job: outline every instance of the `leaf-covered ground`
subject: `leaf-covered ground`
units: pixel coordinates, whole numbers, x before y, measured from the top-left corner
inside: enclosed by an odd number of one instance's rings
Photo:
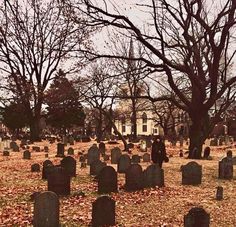
[[[168,163],[164,163],[165,187],[159,188],[147,189],[132,193],[125,192],[123,189],[124,181],[124,174],[118,174],[119,193],[111,193],[112,198],[116,201],[116,220],[117,226],[143,227],[146,226],[161,226],[172,227],[183,226],[183,219],[185,214],[194,206],[202,206],[210,215],[212,227],[236,227],[236,172],[234,168],[234,180],[229,181],[218,179],[218,162],[225,154],[228,149],[232,150],[234,155],[236,155],[236,150],[234,146],[230,147],[223,147],[212,147],[211,154],[214,160],[201,160],[197,162],[203,166],[203,175],[202,184],[198,186],[181,186],[181,177],[180,166],[189,162],[189,159],[178,157],[180,147],[167,147],[167,153],[173,155]],[[43,151],[39,153],[32,151],[31,160],[23,160],[23,151],[18,152],[11,152],[9,157],[4,157],[0,153],[0,226],[32,226],[33,210],[33,201],[29,200],[33,192],[43,191],[47,191],[47,182],[41,179],[41,173],[31,173],[30,168],[33,163],[39,163],[42,170],[42,162],[46,159]],[[80,167],[78,152],[85,151],[95,142],[89,143],[77,143],[73,146],[76,154],[74,157],[77,161],[77,177],[72,179],[71,187],[72,191],[70,196],[60,198],[60,221],[62,226],[88,226],[91,221],[92,202],[96,200],[97,196],[97,184],[89,174],[89,167],[82,169]],[[49,158],[55,164],[60,164],[60,158],[55,158],[56,144],[50,144],[44,141],[33,145],[45,146],[49,145]],[[216,186],[223,186],[224,190],[224,201],[215,201]],[[107,154],[110,154],[111,145],[107,145]],[[143,170],[147,167],[148,163],[141,163]],[[138,153],[138,149],[135,147],[132,152],[134,154]],[[85,196],[81,196],[81,192],[85,193]],[[111,166],[116,168],[116,164]]]

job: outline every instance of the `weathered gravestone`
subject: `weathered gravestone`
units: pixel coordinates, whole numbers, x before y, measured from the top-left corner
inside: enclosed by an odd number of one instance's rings
[[[233,179],[233,162],[232,158],[224,157],[226,158],[224,158],[220,161],[219,162],[219,179],[229,179],[227,180]]]
[[[210,147],[208,146],[204,149],[204,153],[203,157],[204,159],[208,159],[210,156]]]
[[[210,216],[203,208],[195,207],[189,211],[187,215],[184,216],[184,227],[209,227],[210,225]]]
[[[146,153],[143,155],[143,162],[150,162],[150,154]]]
[[[92,205],[92,227],[112,226],[116,225],[115,224],[115,201],[109,197],[107,196],[100,196]]]
[[[57,195],[53,192],[49,191],[45,192],[43,192],[36,196],[34,205],[33,224],[34,227],[59,227],[59,199]]]
[[[125,154],[123,155],[121,155],[118,162],[118,166],[117,169],[119,170],[116,170],[120,173],[125,173],[130,166],[131,164],[131,160],[129,156],[130,155]]]
[[[100,159],[100,153],[98,148],[96,144],[94,144],[89,148],[88,153],[87,164],[90,165],[91,165],[91,163]]]
[[[223,198],[223,187],[222,186],[218,186],[217,188],[216,195],[216,200],[222,200]]]
[[[56,193],[58,195],[69,195],[70,193],[70,177],[67,173],[64,168],[54,166],[49,173],[47,177],[48,183],[48,191],[52,191]]]
[[[109,193],[113,192],[117,192],[117,187],[118,189],[117,182],[117,173],[114,168],[110,166],[107,166],[103,168],[102,169],[98,175],[98,193],[101,194]]]
[[[33,164],[31,166],[31,172],[40,172],[40,165],[37,163]]]
[[[202,166],[197,163],[193,161],[186,164],[187,165],[182,166],[182,184],[185,185],[196,185],[201,184],[202,176]]]
[[[64,157],[65,155],[64,154],[65,148],[65,144],[61,143],[58,143],[57,146],[57,152],[56,157]]]
[[[105,155],[105,151],[106,147],[105,149],[105,143],[101,142],[99,144],[99,150],[101,155],[102,153],[102,156]]]
[[[160,168],[158,164],[153,164],[149,166],[148,166],[146,170],[144,170],[143,175],[143,185],[145,188],[158,186],[159,187],[163,187],[164,185],[164,170]]]
[[[68,155],[74,155],[74,149],[71,147],[69,147],[68,150],[67,154],[68,152]]]
[[[61,168],[62,166],[65,170],[65,171],[69,176],[74,177],[76,176],[76,161],[73,157],[69,156],[66,157],[61,160]]]
[[[140,163],[140,160],[142,158],[138,155],[133,155],[131,159],[131,163],[136,164]]]
[[[98,176],[97,175],[99,174],[103,167],[105,167],[107,164],[106,163],[99,160],[97,160],[93,161],[90,165],[90,175]]]
[[[117,164],[121,155],[121,151],[119,147],[114,147],[111,151],[111,164]]]
[[[132,191],[141,190],[143,187],[143,174],[142,167],[138,164],[132,164],[127,170],[125,174],[125,190],[128,191]]]
[[[54,171],[53,170],[54,165],[53,164],[50,160],[46,160],[45,163],[46,161],[45,165],[43,162],[42,177],[42,179],[47,179],[50,172]]]
[[[29,159],[27,160],[31,159],[31,152],[29,150],[25,150],[23,153],[23,159]]]

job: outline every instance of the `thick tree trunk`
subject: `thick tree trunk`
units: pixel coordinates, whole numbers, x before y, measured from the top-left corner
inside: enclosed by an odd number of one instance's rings
[[[99,113],[99,117],[97,126],[96,130],[97,142],[100,143],[102,139],[103,133],[102,127],[103,123],[103,115],[101,111]]]
[[[41,132],[40,127],[40,118],[35,118],[37,117],[33,118],[30,122],[30,140],[33,142],[39,141],[41,140],[40,135]]]
[[[189,135],[190,140],[189,149],[189,158],[196,159],[201,159],[202,155],[202,148],[205,141],[211,131],[211,126],[208,115],[207,115],[203,117],[197,116],[199,117],[193,120],[192,121],[192,125],[190,126]]]

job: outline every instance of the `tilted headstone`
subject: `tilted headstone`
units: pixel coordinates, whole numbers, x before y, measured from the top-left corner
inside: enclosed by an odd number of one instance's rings
[[[47,192],[43,192],[36,196],[34,205],[33,224],[34,227],[59,227],[59,199],[57,195],[53,192],[49,191],[45,191]]]
[[[99,148],[100,154],[105,155],[105,149],[106,151],[105,144],[106,143],[101,142],[99,144]]]
[[[218,186],[217,188],[216,195],[216,200],[222,200],[223,198],[223,187],[222,186]]]
[[[58,143],[57,146],[57,152],[56,157],[64,157],[65,155],[64,154],[65,148],[65,144],[61,143]]]
[[[53,164],[50,160],[46,160],[45,162],[44,160],[42,171],[42,179],[47,179],[49,174],[50,174],[51,171],[52,173],[54,165]]]
[[[115,224],[115,201],[109,197],[107,196],[102,196],[98,198],[97,199],[96,201],[92,203],[92,227],[110,226],[114,226]]]
[[[233,162],[232,158],[224,157],[226,158],[224,158],[220,161],[219,162],[219,179],[229,179],[227,180],[233,179]]]
[[[31,152],[29,150],[25,150],[23,153],[23,159],[29,159],[27,160],[31,159]]]
[[[100,153],[98,148],[96,144],[94,144],[89,148],[88,152],[88,156],[87,163],[89,165],[91,165],[91,163],[100,159]]]
[[[100,172],[98,175],[98,193],[101,194],[106,193],[117,192],[117,187],[118,189],[117,182],[117,173],[113,167],[109,166],[105,166]]]
[[[67,151],[68,155],[74,155],[74,150],[71,146],[69,149],[68,147],[68,153]]]
[[[99,160],[96,160],[90,164],[90,175],[94,175],[97,176],[99,174],[103,167],[105,167],[107,164],[106,163]]]
[[[140,163],[140,159],[142,158],[138,155],[133,155],[131,159],[131,163],[135,164]]]
[[[146,153],[143,155],[143,162],[150,162],[150,154]]]
[[[121,155],[121,151],[119,147],[114,147],[111,151],[111,164],[117,164]]]
[[[118,166],[117,169],[118,167],[118,172],[121,173],[125,173],[127,170],[131,165],[131,160],[129,156],[130,155],[125,154],[123,155],[121,155],[118,162]]]
[[[138,164],[132,164],[127,170],[125,174],[125,190],[128,191],[132,191],[141,190],[143,187],[143,174],[142,167]]]
[[[69,156],[66,157],[61,160],[61,165],[65,170],[65,171],[69,176],[74,177],[76,176],[76,161],[73,157]]]
[[[210,215],[202,208],[194,207],[189,211],[187,215],[184,216],[184,227],[209,227],[210,225]]]
[[[188,163],[182,167],[182,184],[185,185],[196,185],[201,184],[202,178],[202,166],[197,163],[193,161]]]
[[[153,164],[149,166],[148,166],[146,170],[144,170],[143,175],[143,185],[145,188],[158,186],[159,187],[163,187],[164,185],[164,170],[160,168],[158,164]]]
[[[40,165],[37,163],[33,164],[31,166],[31,172],[40,172]]]
[[[53,167],[52,171],[49,173],[47,178],[48,182],[48,191],[52,191],[56,193],[58,195],[69,195],[70,193],[70,177],[64,169],[65,168],[59,167]]]

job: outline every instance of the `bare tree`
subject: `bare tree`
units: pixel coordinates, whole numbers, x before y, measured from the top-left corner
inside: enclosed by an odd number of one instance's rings
[[[58,66],[65,62],[70,58],[76,57],[78,61],[80,56],[79,51],[88,38],[88,33],[81,18],[77,18],[76,24],[64,14],[70,15],[70,8],[63,8],[61,4],[56,1],[27,0],[23,3],[19,0],[6,0],[1,2],[0,11],[1,26],[0,29],[0,70],[5,76],[6,80],[5,84],[2,88],[8,90],[14,99],[20,99],[24,106],[29,120],[30,131],[32,140],[38,140],[40,136],[39,119],[40,121],[42,105],[44,100],[44,93],[49,83],[53,78]]]
[[[136,42],[140,42],[146,50],[147,55],[140,58],[132,58],[132,60],[142,60],[148,67],[152,67],[156,71],[164,73],[166,77],[170,87],[175,94],[176,98],[172,97],[168,98],[179,108],[187,112],[191,118],[189,154],[189,158],[201,158],[202,146],[212,128],[219,119],[222,112],[224,112],[235,98],[235,90],[233,90],[236,80],[236,76],[230,73],[230,67],[235,56],[235,50],[232,45],[234,38],[236,0],[227,0],[223,2],[195,0],[177,0],[173,1],[163,0],[149,0],[150,4],[146,3],[138,5],[142,8],[142,12],[147,12],[151,17],[149,21],[149,30],[145,29],[146,27],[136,23],[127,16],[119,13],[118,6],[112,10],[109,3],[105,0],[98,6],[90,0],[82,0],[86,6],[84,9],[80,8],[90,19],[89,25],[94,26],[106,27],[110,26],[123,33],[130,34],[134,37]],[[225,100],[216,112],[214,116],[210,118],[208,113],[218,99],[223,96]],[[103,57],[108,57],[128,59],[122,56],[114,55],[107,53],[90,53],[92,58]],[[196,147],[198,152],[193,154],[192,150]]]
[[[115,118],[113,108],[117,98],[118,97],[116,93],[118,84],[118,77],[113,75],[112,74],[108,66],[108,62],[104,63],[100,62],[93,65],[91,70],[91,74],[86,76],[79,79],[78,85],[82,88],[81,93],[87,103],[93,108],[98,111],[97,118],[97,140],[100,141],[103,135],[104,129],[112,127],[115,134],[121,139],[124,144],[124,149],[127,150],[127,142],[117,128],[115,122]]]

